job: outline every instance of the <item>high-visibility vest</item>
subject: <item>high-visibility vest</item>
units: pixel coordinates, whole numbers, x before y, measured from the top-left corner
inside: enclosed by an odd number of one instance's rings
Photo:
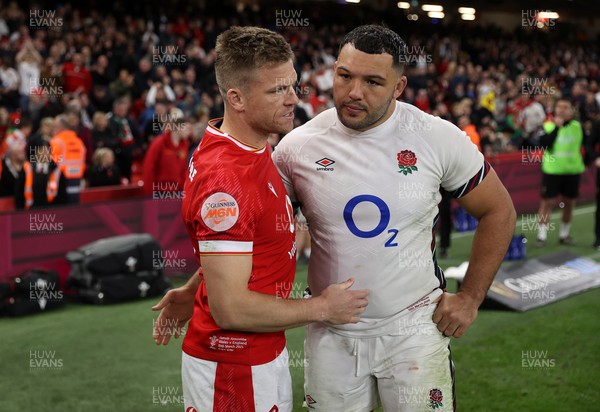
[[[581,153],[581,148],[584,141],[584,133],[581,125],[577,120],[573,120],[559,128],[554,144],[545,151],[542,160],[542,170],[544,174],[559,175],[567,175],[580,174],[585,171],[585,167]],[[552,133],[557,127],[555,123],[547,121],[544,125],[544,129],[547,134]]]
[[[85,146],[79,137],[72,130],[64,130],[53,137],[50,143],[52,150],[52,160],[59,165],[61,171],[66,179],[77,179],[83,178],[85,170],[85,160],[86,150]]]
[[[33,178],[34,174],[32,166],[29,162],[25,162],[23,168],[25,175],[25,185],[24,189],[25,207],[27,209],[31,208],[34,202],[33,189]],[[57,195],[60,176],[60,170],[58,166],[49,174],[46,191],[47,198],[49,203],[53,202]]]

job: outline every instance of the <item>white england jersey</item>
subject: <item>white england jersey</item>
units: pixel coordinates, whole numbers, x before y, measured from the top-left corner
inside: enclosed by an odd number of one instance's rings
[[[341,282],[351,277],[356,279],[353,289],[370,289],[369,304],[359,323],[335,326],[340,333],[363,336],[385,333],[396,315],[436,289],[445,288],[445,279],[435,260],[435,241],[433,230],[438,218],[438,204],[441,199],[440,186],[460,198],[472,190],[486,175],[489,165],[465,133],[449,122],[428,114],[409,104],[397,102],[393,115],[384,123],[365,132],[358,132],[342,125],[334,109],[329,109],[287,135],[274,150],[273,158],[293,202],[299,202],[312,236],[312,250],[308,273],[308,283],[313,295],[318,295],[330,284]]]

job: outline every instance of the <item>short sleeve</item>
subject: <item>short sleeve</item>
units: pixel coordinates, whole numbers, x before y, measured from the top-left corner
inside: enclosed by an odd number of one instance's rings
[[[443,173],[441,185],[444,189],[452,193],[453,197],[458,198],[463,197],[475,188],[485,177],[488,173],[491,167],[489,163],[485,160],[482,154],[465,133],[455,126],[449,123],[444,121],[443,129],[444,139],[442,143],[441,156]]]
[[[194,220],[194,227],[200,255],[251,255],[253,250],[253,241],[257,222],[263,214],[263,205],[255,184],[249,177],[248,171],[235,168],[228,170],[222,168],[211,174],[205,183],[197,193],[198,199],[194,204],[200,205]]]

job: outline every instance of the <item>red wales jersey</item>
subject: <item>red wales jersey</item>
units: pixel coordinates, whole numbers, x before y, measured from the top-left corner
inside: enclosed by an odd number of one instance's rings
[[[295,273],[295,256],[296,250],[291,201],[272,161],[270,146],[260,149],[246,145],[214,126],[220,120],[212,120],[209,124],[199,147],[194,151],[184,187],[185,197],[182,204],[182,215],[196,255],[200,263],[203,255],[252,255],[252,272],[248,282],[248,290],[285,298],[289,296]],[[251,365],[263,364],[272,361],[285,347],[285,332],[257,333],[222,330],[215,322],[209,309],[206,285],[203,279],[196,295],[194,311],[183,344],[183,351],[191,356],[212,361]]]

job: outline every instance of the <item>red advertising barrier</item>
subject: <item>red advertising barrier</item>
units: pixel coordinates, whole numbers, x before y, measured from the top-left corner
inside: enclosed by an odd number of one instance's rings
[[[157,264],[164,268],[167,274],[182,273],[193,273],[197,266],[191,245],[184,228],[180,212],[181,200],[154,200],[146,197],[128,200],[86,204],[28,211],[20,211],[0,214],[0,243],[2,250],[0,254],[0,278],[7,277],[36,266],[57,270],[64,281],[69,271],[69,266],[65,258],[66,252],[77,249],[83,245],[102,238],[132,233],[150,233],[164,249],[162,255],[156,257]]]
[[[525,151],[501,155],[488,159],[512,198],[515,207],[518,214],[531,213],[536,213],[539,207],[541,199],[540,193],[542,176],[541,169],[541,152],[529,152]],[[595,177],[596,173],[594,168],[588,168],[582,176],[580,183],[580,196],[577,200],[578,204],[595,202],[596,188]]]

